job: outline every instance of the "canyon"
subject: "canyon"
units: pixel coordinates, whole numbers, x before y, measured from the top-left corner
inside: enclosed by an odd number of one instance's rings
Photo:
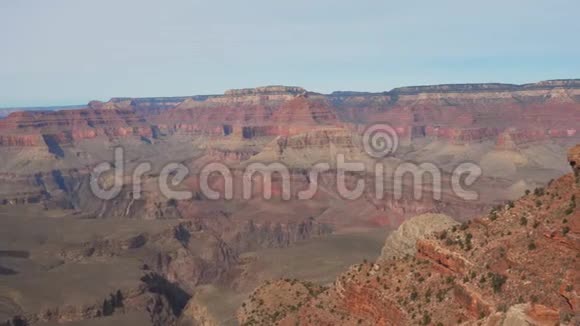
[[[386,325],[412,323],[428,315],[430,320],[447,324],[457,321],[502,320],[518,315],[554,320],[577,310],[576,298],[562,292],[573,308],[563,309],[556,295],[545,297],[530,290],[522,303],[517,300],[523,283],[509,278],[506,299],[480,289],[475,281],[461,283],[459,279],[474,271],[478,278],[504,274],[507,265],[526,270],[535,283],[577,277],[573,272],[577,211],[567,217],[571,230],[563,236],[554,227],[562,219],[555,210],[571,200],[564,190],[577,191],[573,179],[568,173],[572,164],[578,178],[578,149],[569,149],[580,142],[580,79],[547,81],[531,84],[468,84],[404,87],[378,93],[340,91],[325,95],[297,87],[275,86],[230,90],[221,95],[145,98],[114,98],[108,101],[92,101],[85,106],[48,111],[28,110],[12,112],[0,120],[0,325],[51,325],[59,323],[146,325],[217,325],[289,323],[312,324],[370,323]],[[434,180],[421,179],[422,198],[415,197],[412,179],[404,177],[400,197],[388,173],[382,197],[378,198],[375,168],[380,163],[389,172],[406,163],[431,163],[441,171],[442,189],[440,199],[435,194]],[[242,198],[243,171],[254,163],[281,163],[287,168],[291,190],[290,200],[283,199],[284,179],[272,175],[272,199],[263,199],[262,178],[255,177],[250,199]],[[107,200],[97,197],[90,188],[94,168],[105,162],[115,165],[114,149],[123,148],[123,184],[117,197]],[[541,223],[537,229],[519,228],[511,241],[500,230],[516,229],[512,215],[533,214],[536,198],[528,194],[507,209],[496,210],[498,221],[475,217],[550,183],[549,193],[538,197],[542,213],[527,218],[530,224]],[[400,295],[409,288],[423,295],[429,283],[433,293],[454,293],[454,320],[437,313],[434,299],[418,308]],[[379,158],[369,155],[364,134],[370,126],[388,124],[398,145],[391,154]],[[161,171],[170,163],[180,163],[189,172],[173,190],[191,190],[191,198],[180,200],[165,197],[159,185]],[[478,194],[472,201],[459,197],[452,186],[455,169],[466,161],[481,168],[481,176],[468,188]],[[352,189],[362,180],[368,186],[360,197],[350,201],[337,188],[338,154],[350,162],[360,162],[364,169],[345,174],[347,188]],[[218,200],[207,197],[200,184],[203,168],[214,162],[227,166],[233,177],[233,197],[225,200],[226,182],[218,173],[208,176],[209,187],[222,195]],[[562,267],[548,275],[527,267],[522,247],[530,241],[548,248],[537,259],[562,262]],[[516,262],[499,259],[486,271],[481,251],[496,253],[491,238],[505,242]],[[468,231],[480,249],[464,254],[455,243]],[[312,180],[309,170],[318,163],[329,162],[329,169]],[[429,232],[444,233],[455,224],[452,246]],[[316,182],[318,189],[309,200],[300,200],[297,194]],[[405,277],[424,266],[425,285]],[[355,265],[346,275],[342,272],[363,256],[378,262]],[[152,166],[137,179],[132,175],[144,161]],[[417,215],[425,217],[422,228],[408,222]],[[381,253],[385,236],[401,227],[392,236]],[[541,305],[531,303],[531,293],[541,298]],[[307,280],[283,280],[291,273]],[[98,181],[106,185],[113,176],[106,174]],[[443,222],[433,222],[433,216],[445,217]],[[402,285],[381,282],[399,279]],[[394,259],[396,268],[383,266]],[[455,281],[439,286],[450,276]],[[293,261],[277,260],[286,255]],[[331,309],[342,312],[330,316]]]
[[[304,280],[286,279],[268,282],[257,288],[239,308],[238,319],[241,325],[403,325],[411,324],[430,325],[576,325],[579,321],[578,293],[580,244],[577,199],[580,194],[580,184],[574,174],[568,174],[550,183],[547,188],[538,188],[519,199],[493,208],[488,214],[460,224],[443,215],[430,214],[414,217],[402,224],[399,230],[388,237],[377,262],[365,260],[352,266],[327,287],[321,287]],[[580,144],[570,152],[569,162],[574,169]]]

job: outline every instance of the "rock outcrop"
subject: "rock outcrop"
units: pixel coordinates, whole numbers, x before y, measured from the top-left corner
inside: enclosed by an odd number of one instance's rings
[[[406,256],[413,256],[417,253],[417,249],[416,245],[417,241],[434,232],[438,232],[460,224],[446,215],[438,214],[424,214],[412,218],[406,221],[394,232],[388,236],[382,251],[379,261],[383,261],[393,259],[400,259]]]
[[[324,287],[308,282],[304,282],[293,279],[286,279],[267,283],[255,290],[253,294],[244,302],[238,313],[237,318],[241,325],[257,325],[274,324],[283,320],[288,316],[295,312],[306,302],[314,298],[325,290]]]

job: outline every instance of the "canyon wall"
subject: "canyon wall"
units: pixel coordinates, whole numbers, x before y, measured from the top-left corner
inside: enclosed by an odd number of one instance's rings
[[[86,109],[36,112],[15,112],[0,121],[0,146],[37,145],[31,139],[32,135],[57,134],[59,143],[103,135],[109,137],[122,137],[134,135],[152,136],[154,129],[163,133],[209,134],[219,136],[231,134],[246,138],[267,135],[273,136],[299,133],[319,125],[340,126],[385,121],[400,129],[403,134],[432,137],[458,143],[467,143],[502,137],[499,142],[503,142],[504,132],[508,132],[519,142],[534,141],[540,138],[575,137],[580,120],[580,80],[560,80],[521,85],[497,84],[475,84],[405,87],[382,93],[337,92],[327,95],[309,92],[297,87],[276,86],[228,91],[223,95],[138,99],[116,98],[106,102],[92,101]]]

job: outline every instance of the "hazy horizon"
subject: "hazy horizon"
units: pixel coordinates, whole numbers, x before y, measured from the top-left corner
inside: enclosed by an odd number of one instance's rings
[[[50,105],[22,106],[0,106],[0,109],[16,109],[20,108],[37,109],[64,108],[70,108],[79,107],[88,104],[89,101],[96,100],[107,101],[116,98],[139,98],[172,97],[182,97],[204,95],[221,95],[229,89],[225,89],[221,92],[211,93],[197,93],[177,95],[161,96],[153,96],[149,95],[132,97],[122,96],[99,99],[89,99],[84,103],[60,104],[58,103]],[[554,80],[578,80],[579,78],[563,78],[559,79],[548,79],[519,83],[487,82],[481,82],[477,83],[473,82],[457,83],[444,83],[426,84],[406,85],[402,85],[380,91],[373,91],[377,93],[390,91],[396,88],[412,86],[423,86],[446,85],[475,84],[480,84],[484,83],[495,84],[518,85],[531,84],[539,82]],[[317,92],[316,90],[306,89],[306,91],[323,94],[330,94],[333,92],[343,91],[364,92],[371,92],[364,90],[360,90],[340,89],[329,92]],[[300,87],[300,85],[278,84],[272,84],[268,85],[258,85],[243,87],[241,88],[254,88],[268,86],[277,86]]]
[[[220,94],[227,89],[283,84],[300,86],[312,91],[324,93],[342,90],[379,92],[402,86],[490,82],[520,84],[552,79],[567,79],[580,77],[580,45],[573,41],[572,32],[580,30],[580,22],[574,16],[580,7],[580,3],[571,0],[541,1],[490,1],[483,3],[468,3],[450,0],[428,3],[416,1],[389,4],[381,1],[343,2],[298,0],[290,3],[274,3],[262,0],[239,2],[216,1],[212,2],[178,0],[165,3],[132,0],[120,2],[109,0],[95,2],[26,0],[0,2],[0,36],[2,40],[0,63],[0,108],[86,104],[90,100],[107,100],[112,97],[152,97]]]

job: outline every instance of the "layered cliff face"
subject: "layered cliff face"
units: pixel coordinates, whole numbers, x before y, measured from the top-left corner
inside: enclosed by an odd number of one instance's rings
[[[406,325],[410,324],[439,325],[461,324],[472,325],[551,325],[556,324],[577,325],[580,307],[577,287],[580,281],[579,264],[580,246],[578,201],[580,190],[573,175],[569,174],[553,182],[546,188],[539,188],[516,201],[496,207],[487,215],[459,225],[441,216],[424,216],[403,225],[406,230],[423,230],[427,224],[438,229],[417,239],[413,249],[406,243],[407,239],[397,240],[397,232],[387,243],[386,250],[392,252],[392,248],[404,248],[405,255],[394,255],[387,262],[383,259],[375,263],[364,262],[354,266],[338,278],[330,288],[310,296],[300,296],[284,284],[272,283],[258,289],[239,310],[238,320],[245,325],[332,325]],[[576,150],[571,150],[570,161],[574,161]],[[441,222],[447,223],[447,228],[443,227]]]
[[[313,129],[292,135],[282,135],[277,137],[264,146],[261,151],[249,159],[249,162],[281,162],[293,168],[308,168],[319,162],[328,162],[333,169],[336,165],[336,158],[337,154],[345,155],[346,159],[362,161],[368,161],[370,157],[362,150],[360,137],[357,133],[345,128],[329,127],[319,127]]]
[[[35,182],[35,174],[61,174],[63,178],[75,180],[76,186],[85,185],[91,167],[103,161],[110,161],[114,147],[123,146],[131,155],[129,161],[136,164],[147,160],[157,164],[170,158],[187,163],[193,175],[208,161],[223,161],[237,168],[249,162],[282,162],[292,169],[307,169],[317,162],[328,162],[333,168],[337,154],[344,154],[346,159],[365,162],[368,172],[375,162],[364,152],[361,135],[369,124],[386,121],[395,128],[400,141],[400,149],[389,158],[388,166],[393,167],[404,161],[435,163],[448,173],[457,165],[466,160],[481,164],[491,185],[485,185],[480,205],[484,206],[503,198],[510,198],[520,193],[525,185],[541,184],[562,173],[563,166],[549,158],[564,155],[563,149],[580,137],[575,130],[580,123],[579,85],[577,79],[525,85],[448,85],[401,88],[382,93],[339,92],[326,95],[309,92],[297,87],[274,86],[228,91],[223,95],[214,95],[173,98],[113,99],[108,102],[91,102],[86,109],[51,112],[17,112],[0,121],[0,179],[12,186],[0,195],[0,204],[38,202],[50,206],[58,199],[56,206],[99,209],[98,216],[137,216],[148,218],[173,218],[187,215],[168,206],[155,189],[146,192],[146,203],[123,199],[98,208],[81,190],[75,199],[70,195],[81,188],[44,187],[41,182]],[[454,217],[474,210],[450,198],[441,203],[430,202],[408,203],[402,200],[369,201],[378,210],[384,210],[387,217],[376,214],[377,221],[426,212],[453,212]],[[300,180],[296,172],[296,184],[308,185],[308,179]],[[505,179],[507,184],[497,185]]]
[[[576,80],[544,82],[519,86],[497,84],[450,85],[399,88],[385,93],[365,93],[341,92],[325,95],[310,93],[298,87],[275,86],[228,91],[223,95],[140,99],[116,98],[106,102],[92,101],[86,109],[51,112],[31,112],[13,113],[0,122],[0,135],[21,133],[42,134],[63,133],[69,135],[73,140],[102,134],[111,137],[122,137],[132,135],[152,135],[147,129],[153,127],[165,132],[207,133],[217,135],[237,133],[243,136],[278,135],[303,131],[305,127],[322,124],[367,123],[375,121],[388,121],[403,130],[423,127],[425,135],[463,143],[493,139],[506,128],[513,127],[525,134],[525,130],[538,128],[546,137],[569,137],[575,135],[579,120],[580,83]]]
[[[491,84],[426,86],[402,88],[383,93],[338,92],[328,95],[310,93],[300,88],[277,86],[228,91],[223,95],[140,99],[116,98],[106,102],[93,101],[84,109],[75,110],[16,112],[0,121],[0,150],[24,148],[33,148],[40,152],[54,155],[59,159],[68,159],[66,148],[76,148],[82,142],[93,140],[97,142],[118,142],[123,139],[152,143],[163,140],[171,142],[197,139],[201,137],[237,139],[241,149],[231,148],[221,152],[219,148],[209,145],[214,150],[213,157],[231,160],[245,160],[262,150],[258,147],[246,152],[244,142],[263,138],[286,137],[312,132],[318,129],[343,128],[358,135],[371,123],[387,122],[395,128],[402,144],[412,145],[425,139],[463,146],[489,142],[495,143],[498,150],[516,151],[530,145],[578,139],[577,127],[580,123],[580,87],[577,80],[545,82],[520,86]],[[208,144],[221,140],[207,139]],[[327,136],[320,132],[321,142]],[[310,134],[309,139],[318,137]]]

